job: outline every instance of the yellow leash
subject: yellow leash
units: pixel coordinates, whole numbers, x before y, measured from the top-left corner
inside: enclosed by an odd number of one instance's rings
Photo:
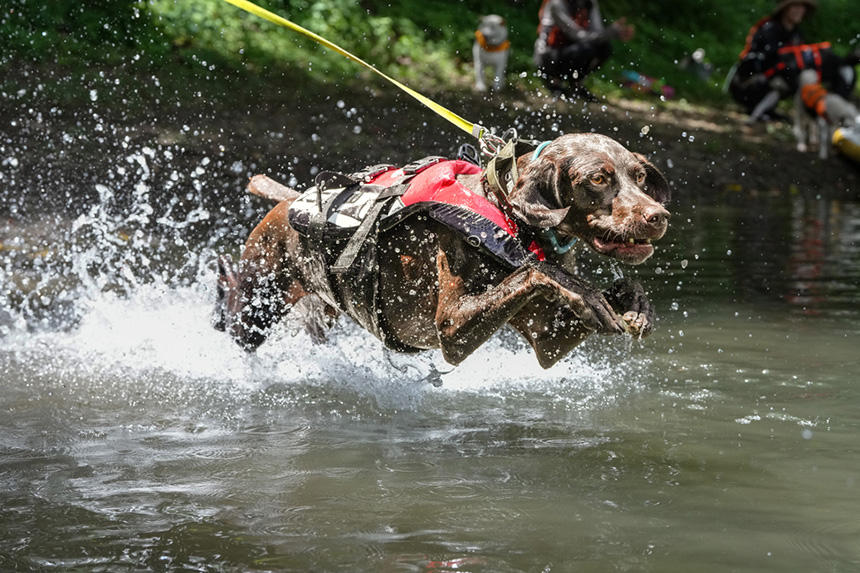
[[[488,146],[492,152],[496,148],[501,140],[487,133],[486,129],[481,125],[472,123],[387,75],[368,63],[326,39],[280,16],[258,6],[247,0],[224,0],[229,3],[250,13],[274,23],[293,30],[302,34],[322,45],[378,74],[462,130],[476,137],[483,146]]]

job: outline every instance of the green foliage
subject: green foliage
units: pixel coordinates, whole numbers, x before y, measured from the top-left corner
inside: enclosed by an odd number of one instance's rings
[[[297,33],[260,19],[220,0],[190,0],[180,3],[169,0],[149,0],[148,8],[155,22],[177,47],[189,51],[217,54],[223,63],[240,62],[251,70],[263,67],[306,70],[348,78],[362,71],[359,66],[303,37]],[[423,75],[437,82],[445,82],[460,72],[449,56],[446,45],[425,36],[412,20],[403,17],[375,15],[350,0],[294,0],[290,2],[261,2],[260,5],[322,36],[381,69],[407,79]]]
[[[5,51],[36,57],[48,55],[82,58],[94,58],[106,61],[123,57],[143,38],[147,41],[151,40],[146,29],[145,6],[138,0],[90,0],[85,3],[67,0],[56,0],[49,2],[35,2],[27,0],[9,0],[0,13],[0,45]]]
[[[611,65],[616,68],[620,65],[637,66],[642,73],[663,78],[676,89],[681,97],[697,100],[724,100],[721,90],[722,83],[743,47],[749,29],[762,17],[772,12],[777,3],[772,0],[749,0],[741,5],[729,4],[721,0],[673,0],[661,2],[643,2],[639,0],[616,0],[612,2],[603,2],[605,17],[612,19],[625,15],[636,27],[636,37],[628,45],[618,46]],[[821,0],[817,11],[803,23],[804,36],[810,41],[831,40],[837,53],[846,53],[858,42],[857,23],[860,19],[860,4],[854,0]],[[678,68],[678,63],[699,47],[705,50],[707,60],[715,67],[710,82],[701,82]]]
[[[366,80],[370,74],[355,64],[290,31],[246,13],[222,0],[54,0],[45,3],[32,0],[7,0],[0,14],[0,62],[12,66],[16,57],[25,56],[36,62],[78,63],[81,67],[112,65],[138,55],[155,67],[171,66],[180,75],[183,67],[198,69],[204,60],[210,72],[223,71],[258,76],[282,70],[295,77],[307,74],[336,85]],[[516,81],[520,74],[530,76],[534,70],[531,58],[540,0],[516,0],[510,3],[486,0],[261,0],[259,4],[333,41],[387,73],[419,89],[461,87],[471,83],[471,46],[479,15],[496,12],[507,19],[512,47],[509,75]],[[636,27],[636,36],[629,44],[617,44],[613,58],[591,80],[599,90],[616,89],[622,70],[632,70],[662,79],[687,99],[715,101],[724,98],[719,87],[735,60],[750,26],[775,6],[773,0],[750,0],[739,6],[717,0],[671,0],[663,3],[640,0],[605,0],[600,4],[607,21],[624,16]],[[820,0],[820,8],[804,26],[809,40],[831,40],[842,54],[858,43],[856,24],[860,19],[860,3],[855,0]],[[678,62],[698,48],[703,48],[715,71],[710,81],[699,80],[678,68]]]

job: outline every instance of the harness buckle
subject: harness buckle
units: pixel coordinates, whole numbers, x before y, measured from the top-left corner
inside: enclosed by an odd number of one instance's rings
[[[479,167],[482,167],[480,154],[477,148],[473,145],[464,142],[459,148],[457,154],[457,159],[471,163]]]

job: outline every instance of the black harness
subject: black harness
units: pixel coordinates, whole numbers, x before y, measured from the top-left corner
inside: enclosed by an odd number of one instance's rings
[[[420,349],[404,344],[392,335],[385,319],[379,294],[379,274],[377,252],[378,235],[413,215],[421,213],[460,233],[468,244],[488,254],[508,268],[513,269],[537,262],[535,255],[526,248],[523,241],[532,239],[531,233],[522,232],[515,236],[489,219],[463,206],[427,201],[406,205],[400,200],[415,176],[429,167],[446,159],[433,156],[414,162],[404,167],[402,177],[390,185],[382,186],[367,182],[396,167],[389,165],[376,165],[348,175],[330,172],[319,173],[314,185],[293,203],[288,214],[290,224],[299,234],[309,258],[310,269],[305,278],[315,292],[328,303],[346,313],[390,348],[402,352],[416,352]],[[515,159],[504,157],[497,163],[491,160],[489,179],[492,186],[504,186],[507,192],[515,178]],[[502,204],[502,193],[495,193],[498,203]],[[496,172],[495,165],[503,166],[503,172]],[[506,217],[510,217],[508,208],[503,208]]]

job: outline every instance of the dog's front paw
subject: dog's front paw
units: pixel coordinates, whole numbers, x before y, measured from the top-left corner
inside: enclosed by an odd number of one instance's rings
[[[597,333],[607,335],[615,335],[622,334],[627,330],[623,320],[611,305],[605,296],[598,291],[594,290],[586,292],[584,296],[587,307],[584,316],[591,316],[591,325]]]
[[[588,330],[603,334],[623,334],[626,330],[625,324],[605,295],[583,281],[571,276],[557,268],[546,265],[542,265],[539,270],[534,271],[534,280],[546,289],[546,296],[557,303],[567,307],[572,313]]]
[[[622,319],[625,324],[625,331],[635,337],[641,338],[650,334],[653,330],[653,323],[648,314],[642,313],[638,313],[634,311],[629,311],[622,315]]]
[[[621,315],[625,331],[633,336],[641,338],[649,335],[653,331],[656,318],[656,314],[643,288],[640,283],[626,279],[619,279],[603,294],[617,313]]]
[[[588,330],[602,334],[609,335],[623,334],[627,328],[622,318],[617,314],[603,294],[596,290],[588,288],[580,288],[575,292],[561,286],[555,294],[555,301],[567,307]]]

